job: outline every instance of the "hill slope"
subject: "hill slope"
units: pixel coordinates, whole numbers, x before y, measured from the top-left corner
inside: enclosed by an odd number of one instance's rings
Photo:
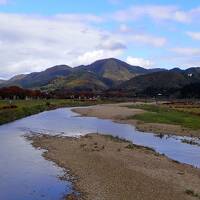
[[[169,91],[174,91],[179,90],[185,86],[188,85],[195,83],[200,83],[200,68],[190,68],[186,70],[182,70],[177,68],[171,70],[153,73],[139,76],[133,78],[123,83],[117,87],[117,89],[135,92],[136,93],[156,94],[157,93],[169,93]]]
[[[132,66],[122,61],[118,60],[114,58],[109,59],[105,59],[97,61],[89,65],[85,66],[79,66],[74,68],[64,65],[60,65],[53,67],[41,72],[37,72],[25,75],[18,75],[3,83],[0,87],[7,86],[14,86],[12,85],[19,86],[25,88],[72,88],[72,89],[77,87],[86,88],[90,85],[91,88],[96,88],[94,87],[101,86],[97,88],[106,89],[118,84],[119,84],[132,78],[139,75],[149,73],[153,71],[149,70],[136,66]],[[154,70],[160,70],[159,68]]]
[[[61,65],[53,67],[41,72],[36,72],[26,75],[20,75],[16,76],[5,82],[0,86],[12,86],[14,85],[19,86],[25,88],[32,88],[41,87],[48,84],[50,82],[58,77],[67,76],[70,74],[71,74],[72,70],[69,66],[63,65]]]
[[[6,80],[0,79],[0,84],[4,83],[5,81]]]
[[[132,66],[124,62],[114,58],[109,58],[111,59],[107,59],[99,60],[91,64],[86,66],[81,66],[74,69],[77,70],[85,70],[89,72],[93,72],[94,73],[100,77],[104,78],[109,79],[115,82],[120,82],[128,80],[138,75],[148,73],[148,70],[138,66]]]
[[[48,90],[46,91],[53,90],[59,90],[66,89],[64,90],[83,91],[91,91],[95,92],[96,91],[100,91],[108,89],[110,81],[101,77],[98,77],[95,73],[84,71],[78,71],[80,72],[75,72],[70,75],[66,77],[61,77],[56,79],[49,84],[41,88],[43,90]]]

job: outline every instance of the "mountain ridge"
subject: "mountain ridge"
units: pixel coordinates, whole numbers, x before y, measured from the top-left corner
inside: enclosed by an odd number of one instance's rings
[[[170,70],[162,71],[143,75],[136,77],[124,82],[116,88],[125,91],[131,92],[135,94],[147,94],[151,96],[155,96],[158,94],[160,94],[165,96],[169,96],[171,91],[171,93],[180,92],[181,89],[187,86],[195,84],[200,84],[200,68],[196,67],[198,68],[191,68],[184,70],[178,69],[180,68],[175,68]]]
[[[67,65],[59,65],[52,67],[40,72],[34,72],[29,74],[23,75],[25,74],[15,76],[1,84],[1,87],[6,86],[10,86],[14,85],[29,89],[36,88],[40,88],[48,85],[53,83],[57,79],[63,78],[67,79],[71,74],[71,76],[82,73],[84,74],[89,73],[93,73],[97,79],[102,79],[102,84],[105,84],[111,86],[128,80],[138,75],[148,73],[147,69],[137,66],[133,66],[120,60],[114,58],[105,59],[99,60],[94,62],[89,65],[84,65],[78,66],[74,68],[70,67]]]
[[[0,87],[12,86],[14,85],[29,89],[40,89],[43,91],[65,90],[80,91],[89,91],[96,92],[110,90],[126,91],[130,93],[141,94],[149,93],[152,95],[159,93],[165,94],[166,93],[171,93],[168,91],[176,91],[191,84],[196,84],[200,83],[200,67],[183,70],[179,68],[175,68],[168,70],[160,68],[146,69],[139,66],[133,66],[115,58],[109,58],[107,59],[98,60],[88,65],[81,65],[73,68],[67,65],[57,65],[40,72],[35,72],[28,74],[23,74],[15,76],[8,80],[0,83]]]
[[[6,80],[0,79],[0,84],[4,83]]]

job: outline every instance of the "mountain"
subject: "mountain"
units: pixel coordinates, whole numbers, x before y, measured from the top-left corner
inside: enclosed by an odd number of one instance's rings
[[[56,79],[49,84],[41,88],[43,90],[51,91],[55,90],[59,90],[66,89],[64,90],[83,91],[91,91],[95,92],[96,91],[100,91],[108,89],[111,81],[101,77],[97,76],[95,73],[81,70],[82,71],[77,71],[66,77],[61,77]]]
[[[157,72],[161,72],[168,71],[166,69],[162,68],[151,68],[153,69],[148,69],[146,74],[148,74]]]
[[[151,73],[155,70],[160,71],[162,69],[157,69],[148,70],[138,66],[133,66],[121,61],[114,58],[99,60],[89,65],[83,65],[73,68],[66,65],[58,65],[41,72],[35,72],[30,74],[24,75],[25,74],[15,76],[9,80],[0,84],[0,87],[9,86],[19,86],[25,88],[30,88],[55,89],[64,88],[78,89],[82,88],[93,89],[97,88],[103,90],[112,87],[130,79],[139,75]]]
[[[72,68],[66,65],[58,65],[41,72],[35,72],[30,74],[24,75],[19,75],[14,77],[7,81],[2,84],[1,83],[1,87],[6,86],[14,86],[12,85],[19,86],[25,88],[34,88],[41,87],[46,85],[53,80],[59,77],[67,76],[72,73]]]
[[[5,81],[6,80],[0,79],[0,84],[4,83]]]
[[[7,86],[22,86],[17,82],[20,82],[21,79],[25,78],[26,75],[24,74],[19,74],[21,75],[17,75],[6,81],[2,81],[4,82],[0,83],[0,87]]]
[[[118,89],[126,91],[130,91],[136,94],[142,94],[155,95],[159,93],[168,95],[172,92],[176,92],[180,90],[184,87],[188,85],[196,83],[200,83],[200,68],[190,68],[186,70],[182,70],[178,68],[175,68],[171,70],[157,72],[143,75],[135,77],[123,83],[117,87]]]
[[[177,96],[186,97],[191,95],[197,97],[200,90],[200,68],[190,68],[182,71],[180,68],[176,68],[169,70],[157,68],[153,69],[147,69],[137,66],[133,66],[114,58],[107,59],[99,60],[89,65],[83,65],[73,68],[66,65],[58,65],[41,72],[36,72],[24,75],[24,74],[15,76],[7,81],[0,80],[0,87],[11,86],[19,86],[25,88],[35,89],[36,88],[45,91],[58,91],[62,94],[62,91],[87,91],[98,92],[104,91],[111,92],[124,92],[124,94],[142,96],[149,96],[154,97],[159,94],[165,96]]]
[[[161,69],[156,69],[148,70],[138,66],[133,66],[114,58],[111,58],[107,59],[99,60],[89,65],[83,65],[73,68],[73,73],[67,77],[61,79],[59,78],[55,80],[47,86],[48,90],[53,87],[55,89],[62,89],[81,90],[100,91],[109,89],[125,81],[129,80],[134,77],[144,74],[150,73],[154,70],[157,71],[161,71]]]
[[[25,78],[26,75],[24,74],[21,74],[17,75],[13,77],[8,81],[12,82],[17,81],[22,79]]]
[[[85,70],[89,72],[93,72],[94,73],[100,77],[108,79],[115,82],[120,82],[128,80],[138,75],[148,73],[148,70],[138,66],[133,66],[126,63],[117,59],[113,58],[111,58],[107,59],[99,60],[89,65],[85,66],[80,66],[74,69],[77,70]]]

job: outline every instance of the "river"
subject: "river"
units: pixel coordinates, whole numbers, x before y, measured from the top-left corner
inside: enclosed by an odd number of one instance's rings
[[[63,108],[45,112],[35,115],[0,126],[0,199],[5,200],[51,200],[62,199],[63,196],[72,192],[72,186],[70,182],[60,180],[58,177],[64,174],[64,170],[56,166],[52,162],[45,160],[42,156],[42,150],[36,149],[33,148],[29,141],[25,140],[24,134],[45,134],[56,135],[61,134],[67,136],[75,136],[84,135],[88,133],[96,133],[109,134],[123,138],[131,141],[135,144],[151,147],[160,153],[164,154],[170,158],[180,162],[190,164],[196,167],[200,168],[200,147],[198,146],[186,144],[181,142],[182,137],[174,137],[164,136],[163,138],[155,137],[155,135],[150,133],[142,133],[138,131],[131,125],[115,123],[110,120],[105,120],[92,117],[81,117],[77,114],[71,111],[71,108]]]

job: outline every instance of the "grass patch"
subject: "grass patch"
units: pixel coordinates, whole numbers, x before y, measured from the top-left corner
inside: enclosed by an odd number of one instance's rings
[[[130,143],[130,144],[125,147],[125,148],[130,149],[135,149],[135,145]]]
[[[130,142],[128,140],[121,138],[117,136],[107,135],[103,135],[104,137],[115,142],[121,143],[124,142]]]
[[[126,146],[124,147],[127,149],[133,150],[136,149],[145,150],[150,152],[156,155],[159,155],[153,148],[142,146],[130,143],[131,144],[129,144]]]
[[[193,190],[187,189],[185,192],[187,195],[198,198],[199,199],[200,199],[200,195],[199,194],[194,192]]]
[[[182,138],[181,142],[184,143],[192,145],[200,146],[200,144],[197,142],[193,140],[183,139]]]
[[[83,106],[87,106],[96,104],[103,103],[102,101],[80,101],[74,100],[56,99],[52,99],[48,100],[17,100],[13,101],[10,105],[10,102],[5,100],[0,100],[0,125],[28,116],[42,112],[47,110],[51,110],[57,108],[64,107]],[[9,106],[12,105],[12,108]]]
[[[197,115],[200,115],[200,107],[183,107],[181,108],[175,107],[175,109],[180,111],[189,113]]]
[[[200,117],[196,115],[189,113],[180,111],[170,108],[164,106],[156,105],[151,105],[146,104],[142,105],[131,105],[127,107],[132,108],[133,108],[145,110],[146,112],[142,114],[138,114],[129,118],[134,119],[135,119],[148,123],[160,123],[167,124],[180,125],[184,127],[196,130],[200,129]]]

